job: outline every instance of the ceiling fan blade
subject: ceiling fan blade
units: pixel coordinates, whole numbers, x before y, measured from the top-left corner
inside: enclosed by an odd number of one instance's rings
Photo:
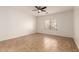
[[[41,11],[45,12],[47,11],[42,9]]]
[[[40,8],[42,9],[46,9],[48,7],[42,7],[44,8]]]
[[[34,6],[39,10],[40,8],[40,6]]]

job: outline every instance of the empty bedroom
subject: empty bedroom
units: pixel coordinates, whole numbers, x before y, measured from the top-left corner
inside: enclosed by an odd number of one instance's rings
[[[0,6],[0,52],[78,52],[79,50],[79,7],[67,6]]]

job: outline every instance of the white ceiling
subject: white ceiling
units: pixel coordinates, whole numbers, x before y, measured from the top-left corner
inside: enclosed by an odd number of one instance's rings
[[[47,6],[46,12],[47,10],[48,14],[52,14],[61,12],[73,9],[73,7],[71,6]],[[37,11],[31,11],[36,8],[32,6],[22,6],[20,7],[13,7],[15,8],[25,12],[26,13],[32,14],[32,15],[36,16],[39,15],[37,16],[47,15],[45,13],[41,13],[38,15]]]

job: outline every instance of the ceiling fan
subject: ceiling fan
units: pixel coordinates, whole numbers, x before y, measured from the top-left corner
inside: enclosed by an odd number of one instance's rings
[[[37,11],[38,13],[45,12],[47,13],[46,10],[47,7],[45,6],[35,6],[36,9],[32,10],[33,11]]]

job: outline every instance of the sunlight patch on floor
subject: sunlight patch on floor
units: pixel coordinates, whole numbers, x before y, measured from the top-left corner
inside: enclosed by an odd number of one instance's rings
[[[53,39],[46,37],[44,39],[44,44],[45,48],[49,49],[53,49],[51,48],[56,49],[58,47],[58,43],[56,39]]]

